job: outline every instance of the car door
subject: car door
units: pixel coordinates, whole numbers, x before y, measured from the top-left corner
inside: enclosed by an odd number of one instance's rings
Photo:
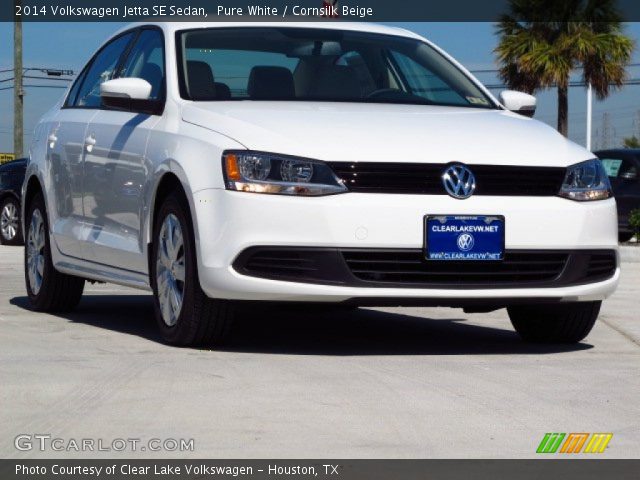
[[[50,123],[47,141],[47,153],[50,177],[49,220],[55,241],[62,253],[82,259],[81,240],[84,230],[83,189],[83,163],[87,145],[87,129],[90,121],[97,113],[100,106],[99,85],[112,77],[127,46],[134,36],[132,32],[115,38],[103,47],[93,58],[78,77],[61,108]]]
[[[142,237],[144,212],[144,189],[147,183],[147,173],[153,170],[146,164],[145,153],[149,134],[160,119],[160,115],[131,111],[125,111],[103,108],[91,120],[88,127],[87,136],[93,140],[93,148],[86,153],[84,165],[84,187],[83,202],[87,233],[83,247],[89,260],[114,267],[142,273],[147,272],[146,249]],[[151,84],[151,100],[164,100],[165,92],[164,67],[164,40],[161,30],[154,28],[143,28],[134,42],[117,76],[142,78]]]

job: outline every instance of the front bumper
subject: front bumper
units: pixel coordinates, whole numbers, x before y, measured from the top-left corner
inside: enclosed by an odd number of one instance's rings
[[[505,247],[507,251],[540,250],[575,251],[617,251],[617,226],[615,201],[576,202],[556,197],[472,197],[463,201],[440,195],[395,195],[352,193],[324,197],[306,198],[234,192],[211,188],[194,194],[195,225],[200,284],[209,297],[241,300],[374,303],[399,305],[417,303],[457,306],[470,302],[483,301],[499,304],[520,301],[579,301],[602,300],[614,291],[619,277],[619,268],[608,278],[579,284],[563,282],[522,287],[515,285],[477,285],[473,288],[455,288],[451,286],[402,286],[347,284],[336,282],[313,283],[260,278],[239,273],[233,265],[243,251],[257,246],[315,247],[335,249],[406,249],[415,251],[423,247],[423,217],[428,214],[504,215],[505,219]]]

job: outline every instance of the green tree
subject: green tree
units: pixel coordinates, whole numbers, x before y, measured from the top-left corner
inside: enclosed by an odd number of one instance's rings
[[[500,67],[499,76],[511,88],[531,93],[556,86],[558,97],[558,131],[567,137],[568,131],[568,91],[571,72],[581,67],[584,82],[591,84],[599,100],[609,96],[611,86],[620,87],[626,77],[626,68],[630,61],[634,47],[634,41],[624,34],[620,15],[615,4],[617,0],[509,0],[510,12],[502,17],[497,27],[499,43],[495,50]]]
[[[625,137],[623,140],[623,144],[625,148],[640,148],[640,140],[634,135],[630,137]]]
[[[636,238],[636,242],[640,243],[640,209],[635,209],[630,212],[629,217],[629,223],[633,230]]]

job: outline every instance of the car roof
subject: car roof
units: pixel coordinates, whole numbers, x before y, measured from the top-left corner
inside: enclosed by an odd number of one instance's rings
[[[17,166],[21,164],[26,163],[28,159],[26,158],[19,158],[17,159],[11,160],[0,164],[0,166],[9,166],[7,165]]]
[[[632,148],[613,148],[611,149],[606,149],[594,151],[593,153],[599,156],[602,155],[617,155],[627,157],[640,157],[640,149]]]
[[[157,26],[169,34],[181,30],[211,28],[218,28],[241,27],[247,28],[268,27],[295,28],[321,29],[342,30],[373,33],[391,35],[423,40],[424,38],[408,30],[402,28],[364,22],[341,22],[337,21],[315,22],[268,22],[248,21],[247,20],[232,22],[174,22],[158,21],[142,22],[132,23],[115,32],[114,36],[133,28],[144,26]]]
[[[15,170],[19,171],[25,169],[27,164],[27,158],[21,158],[5,162],[0,165],[0,170],[6,173]]]

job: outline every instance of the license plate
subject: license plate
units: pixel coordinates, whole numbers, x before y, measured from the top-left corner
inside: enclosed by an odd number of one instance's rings
[[[504,251],[504,230],[505,224],[503,216],[444,216],[427,216],[425,224],[425,255],[427,260],[462,261],[495,261],[503,259]]]

